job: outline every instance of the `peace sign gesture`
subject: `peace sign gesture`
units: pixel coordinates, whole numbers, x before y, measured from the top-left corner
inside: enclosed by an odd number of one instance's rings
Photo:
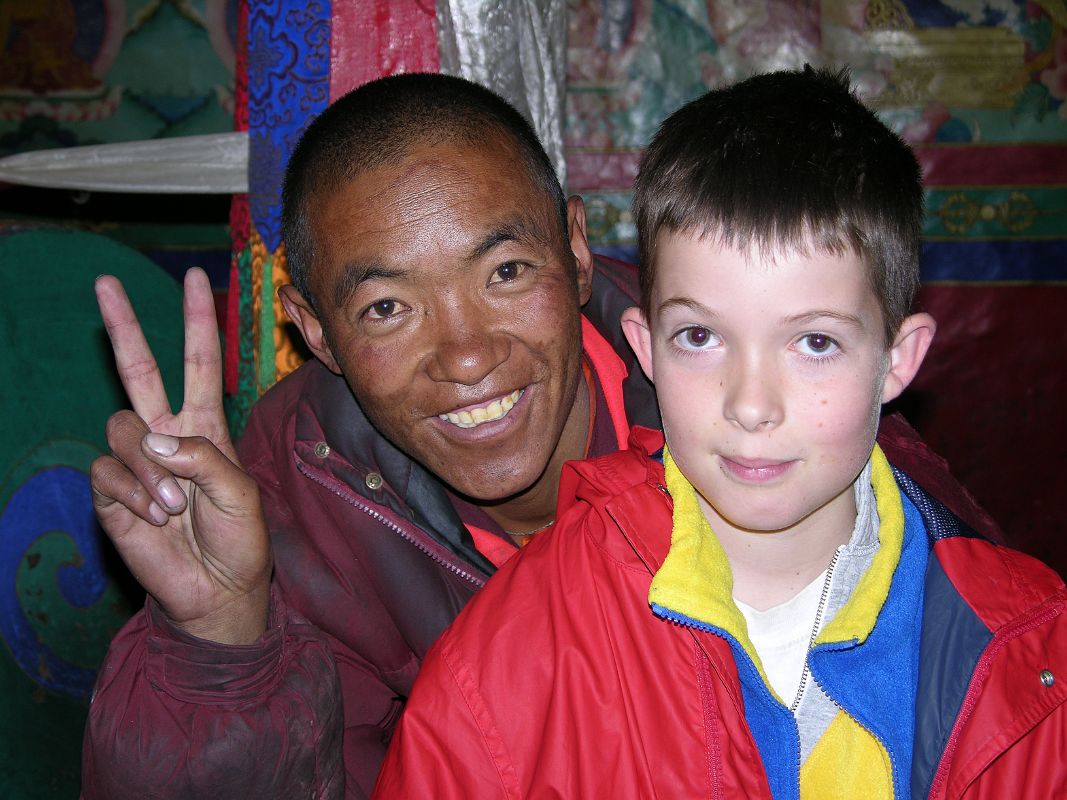
[[[270,551],[255,481],[241,467],[228,431],[222,405],[221,356],[212,291],[206,273],[195,267],[186,273],[184,285],[185,350],[184,401],[178,414],[171,410],[160,371],[120,281],[111,276],[101,276],[96,283],[97,300],[113,349],[119,376],[133,408],[112,414],[107,424],[107,441],[112,453],[95,459],[90,470],[93,502],[99,520],[131,572],[175,624],[197,637],[224,643],[252,643],[265,630],[270,592]]]

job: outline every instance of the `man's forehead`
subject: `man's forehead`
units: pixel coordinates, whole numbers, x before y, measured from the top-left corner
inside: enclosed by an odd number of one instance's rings
[[[503,167],[509,172],[522,172],[525,180],[532,182],[533,178],[524,167],[525,163],[521,149],[512,137],[500,132],[490,130],[477,135],[444,134],[439,136],[423,135],[379,157],[373,157],[365,161],[365,166],[352,176],[355,180],[377,173],[413,180],[425,179],[445,170],[458,175],[466,175],[492,166],[496,171]]]
[[[526,205],[540,197],[551,203],[551,195],[532,175],[516,145],[505,137],[491,137],[484,146],[452,141],[418,144],[389,159],[364,168],[339,180],[328,180],[319,188],[309,193],[308,202],[311,209],[340,201],[351,207],[364,206],[371,214],[401,203],[431,202],[435,196],[451,189],[471,195],[491,195],[500,202],[522,198]],[[462,197],[450,197],[449,205],[461,205]]]

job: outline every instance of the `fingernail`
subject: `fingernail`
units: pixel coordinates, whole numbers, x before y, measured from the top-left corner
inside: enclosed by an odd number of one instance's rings
[[[148,506],[148,513],[151,519],[156,525],[165,525],[169,519],[169,515],[159,506],[153,502]]]
[[[172,456],[177,451],[179,443],[177,438],[167,435],[155,433],[148,433],[145,438],[145,442],[149,449],[158,454],[164,456]]]
[[[184,497],[182,491],[173,479],[165,479],[159,484],[157,488],[167,507],[173,511],[178,510],[181,506]]]

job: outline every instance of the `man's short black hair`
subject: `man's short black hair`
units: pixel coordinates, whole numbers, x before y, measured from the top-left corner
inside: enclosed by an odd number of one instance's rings
[[[635,188],[633,211],[638,231],[643,311],[650,317],[651,290],[655,279],[657,235],[662,231],[695,231],[741,249],[752,247],[768,254],[813,249],[838,254],[851,250],[866,261],[872,286],[882,307],[887,341],[891,343],[903,319],[909,314],[918,283],[924,200],[920,168],[911,149],[854,95],[846,71],[805,69],[766,73],[708,93],[679,109],[662,124],[643,158]]]
[[[283,190],[282,231],[292,283],[305,299],[315,307],[309,288],[309,269],[315,254],[307,212],[309,196],[336,190],[367,170],[399,164],[415,146],[452,142],[476,146],[498,146],[502,136],[515,144],[534,187],[545,192],[558,210],[562,234],[566,242],[567,222],[566,201],[553,165],[529,122],[510,104],[491,90],[462,78],[436,73],[410,73],[381,78],[362,85],[336,100],[311,123],[298,142],[287,165]]]

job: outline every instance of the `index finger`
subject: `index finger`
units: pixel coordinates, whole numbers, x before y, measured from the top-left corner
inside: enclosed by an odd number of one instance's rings
[[[95,282],[95,290],[100,311],[113,351],[120,380],[135,412],[150,425],[155,421],[172,413],[159,369],[131,304],[120,281],[114,276],[100,275]]]
[[[184,355],[185,372],[183,412],[193,411],[201,420],[204,414],[213,418],[214,423],[223,420],[222,397],[222,366],[221,351],[213,292],[207,275],[202,269],[195,267],[186,272],[184,283],[185,347]]]

